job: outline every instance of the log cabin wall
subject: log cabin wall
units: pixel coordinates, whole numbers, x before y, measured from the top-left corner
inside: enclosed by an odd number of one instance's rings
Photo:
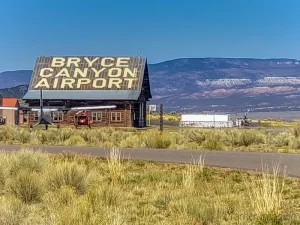
[[[124,108],[126,109],[96,110],[87,111],[87,116],[93,121],[92,126],[103,127],[109,126],[114,127],[133,127],[132,118],[132,114],[131,109]],[[62,125],[73,126],[75,122],[76,116],[77,111],[70,111],[65,114],[61,111],[55,111],[57,112],[52,112],[52,116],[53,124],[58,125],[58,124]],[[27,120],[20,121],[20,123],[25,124],[34,124],[38,122],[38,116],[37,112],[28,112]],[[23,119],[23,112],[22,117]]]
[[[131,111],[126,109],[115,109],[113,110],[95,110],[87,111],[87,116],[93,121],[92,126],[107,126],[126,127],[130,127],[132,126],[131,117]],[[73,125],[75,123],[76,117],[77,116],[75,111],[70,111],[65,115],[63,116],[63,120],[61,124],[69,125]],[[54,123],[61,123],[58,121],[54,121]],[[56,112],[58,113],[63,114],[62,112]]]

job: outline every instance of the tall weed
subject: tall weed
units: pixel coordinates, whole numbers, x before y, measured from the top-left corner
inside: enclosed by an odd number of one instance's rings
[[[185,189],[189,191],[192,191],[194,189],[195,183],[195,170],[193,166],[194,165],[188,164],[184,170],[183,169],[182,176],[182,184]]]
[[[9,174],[9,170],[8,166],[9,164],[9,160],[8,155],[4,152],[0,152],[0,194],[3,189],[4,189],[5,185],[7,179]]]
[[[109,152],[107,155],[107,164],[110,175],[112,179],[122,179],[123,177],[124,167],[122,159],[121,152],[119,148],[113,147],[114,148],[110,148]]]
[[[245,183],[248,193],[249,198],[253,211],[259,216],[279,216],[282,208],[283,198],[283,193],[285,189],[285,173],[283,177],[280,176],[280,163],[273,164],[273,170],[270,174],[267,163],[262,165],[262,174],[254,179],[251,179],[251,183]]]
[[[183,170],[182,175],[182,183],[184,188],[189,191],[193,191],[195,186],[195,181],[197,176],[203,173],[204,165],[204,157],[201,155],[200,155],[198,160],[194,160],[196,159],[193,157],[191,163],[187,164],[185,169]]]

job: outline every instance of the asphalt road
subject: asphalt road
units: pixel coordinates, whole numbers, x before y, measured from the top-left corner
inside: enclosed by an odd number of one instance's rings
[[[146,160],[162,162],[185,163],[192,162],[193,157],[196,161],[200,156],[204,157],[204,165],[209,166],[227,168],[232,168],[256,171],[261,171],[263,163],[264,165],[266,162],[271,172],[274,163],[280,162],[281,173],[285,167],[286,171],[286,174],[292,177],[300,178],[300,154],[276,153],[249,152],[217,151],[201,151],[177,150],[155,149],[132,149],[122,148],[122,155],[124,159],[131,159]],[[108,149],[99,147],[86,147],[52,146],[29,146],[35,150],[39,149],[51,153],[60,153],[64,151],[72,151],[78,153],[99,157],[106,157]],[[21,146],[15,145],[0,145],[0,150],[10,151],[19,150]]]

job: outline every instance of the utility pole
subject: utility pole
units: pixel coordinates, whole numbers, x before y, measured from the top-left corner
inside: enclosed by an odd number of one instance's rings
[[[163,129],[163,104],[160,104],[160,130],[162,133]]]
[[[149,104],[149,111],[148,115],[149,119],[149,128],[151,125],[151,108]]]

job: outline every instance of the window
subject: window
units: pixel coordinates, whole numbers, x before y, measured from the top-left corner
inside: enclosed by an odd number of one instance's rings
[[[102,121],[102,112],[92,112],[92,120],[96,122]]]
[[[32,121],[38,121],[39,117],[38,116],[38,112],[33,112],[32,115]]]
[[[27,123],[28,121],[28,114],[23,114],[23,123]]]
[[[111,121],[121,121],[121,112],[111,112]]]
[[[53,112],[52,118],[53,116],[53,122],[62,122],[63,120],[63,112]]]

